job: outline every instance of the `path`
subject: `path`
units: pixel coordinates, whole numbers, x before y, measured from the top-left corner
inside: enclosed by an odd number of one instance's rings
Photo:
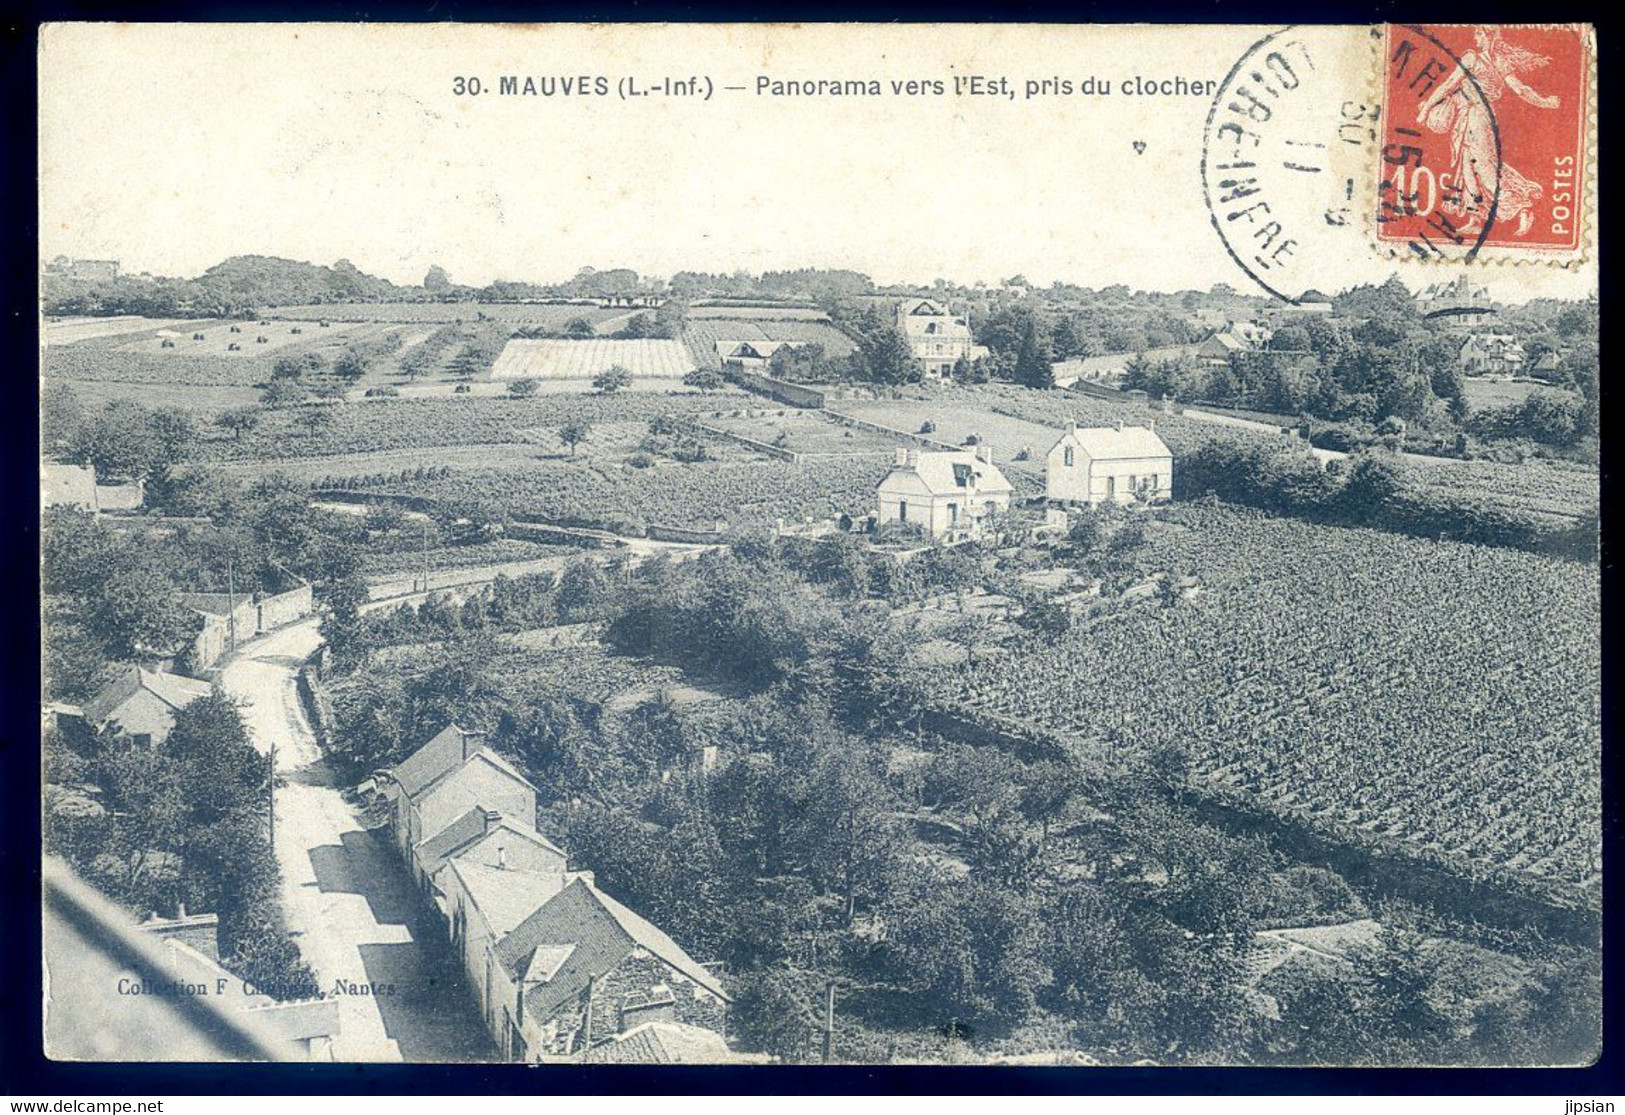
[[[296,682],[299,665],[321,645],[314,618],[246,643],[221,671],[221,685],[241,702],[252,741],[263,753],[275,747],[276,769],[284,780],[275,795],[275,852],[282,872],[283,902],[288,925],[325,993],[334,994],[335,985],[382,985],[383,994],[337,994],[341,1027],[332,1047],[335,1061],[485,1061],[495,1055],[448,949],[385,835],[365,829],[328,772],[298,696]]]

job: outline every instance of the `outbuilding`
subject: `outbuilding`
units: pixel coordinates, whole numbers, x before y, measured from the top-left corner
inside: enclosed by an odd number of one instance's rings
[[[1151,427],[1079,427],[1069,422],[1064,433],[1049,451],[1046,462],[1046,497],[1052,501],[1092,506],[1107,502],[1128,503],[1135,499],[1164,500],[1172,497],[1172,452]]]

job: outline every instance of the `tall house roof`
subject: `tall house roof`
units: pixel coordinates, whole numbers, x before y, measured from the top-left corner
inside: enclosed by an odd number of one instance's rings
[[[1146,427],[1128,426],[1120,427],[1069,427],[1056,444],[1057,448],[1070,441],[1080,446],[1093,460],[1131,459],[1171,457],[1171,451],[1155,431]]]
[[[99,725],[117,717],[118,709],[143,690],[153,695],[175,712],[201,697],[208,696],[213,690],[208,683],[183,676],[147,670],[138,666],[131,666],[96,694],[83,708],[86,720]]]
[[[471,743],[471,734],[454,724],[448,726],[392,769],[393,777],[407,795],[412,796],[461,764],[475,748]]]
[[[911,474],[919,478],[933,495],[1010,493],[1013,488],[998,466],[983,460],[971,451],[924,451],[907,456],[895,466],[882,485],[896,476]]]

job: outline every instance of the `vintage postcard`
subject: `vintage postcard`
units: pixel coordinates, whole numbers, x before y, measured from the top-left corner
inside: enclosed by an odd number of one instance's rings
[[[1577,1066],[1601,1052],[1602,893],[1596,38],[1590,26],[385,25],[53,24],[41,29],[39,61],[45,1052],[60,1061],[286,1060],[604,1064]]]

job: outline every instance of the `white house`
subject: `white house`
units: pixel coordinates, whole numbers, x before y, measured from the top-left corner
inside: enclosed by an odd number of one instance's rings
[[[898,522],[918,524],[934,538],[954,540],[980,534],[988,517],[1008,510],[1014,488],[991,459],[991,451],[983,446],[976,451],[920,451],[898,449],[895,465],[878,486],[879,523]]]
[[[974,344],[966,317],[952,313],[942,304],[930,299],[916,298],[901,302],[897,314],[897,326],[907,340],[912,354],[921,364],[927,378],[943,378],[951,374],[954,365],[961,359],[973,359],[987,354],[985,347]]]
[[[1046,495],[1049,500],[1093,506],[1105,502],[1127,503],[1139,496],[1154,500],[1171,498],[1172,478],[1172,452],[1152,428],[1140,427],[1107,427],[1079,428],[1071,422],[1046,457]]]

